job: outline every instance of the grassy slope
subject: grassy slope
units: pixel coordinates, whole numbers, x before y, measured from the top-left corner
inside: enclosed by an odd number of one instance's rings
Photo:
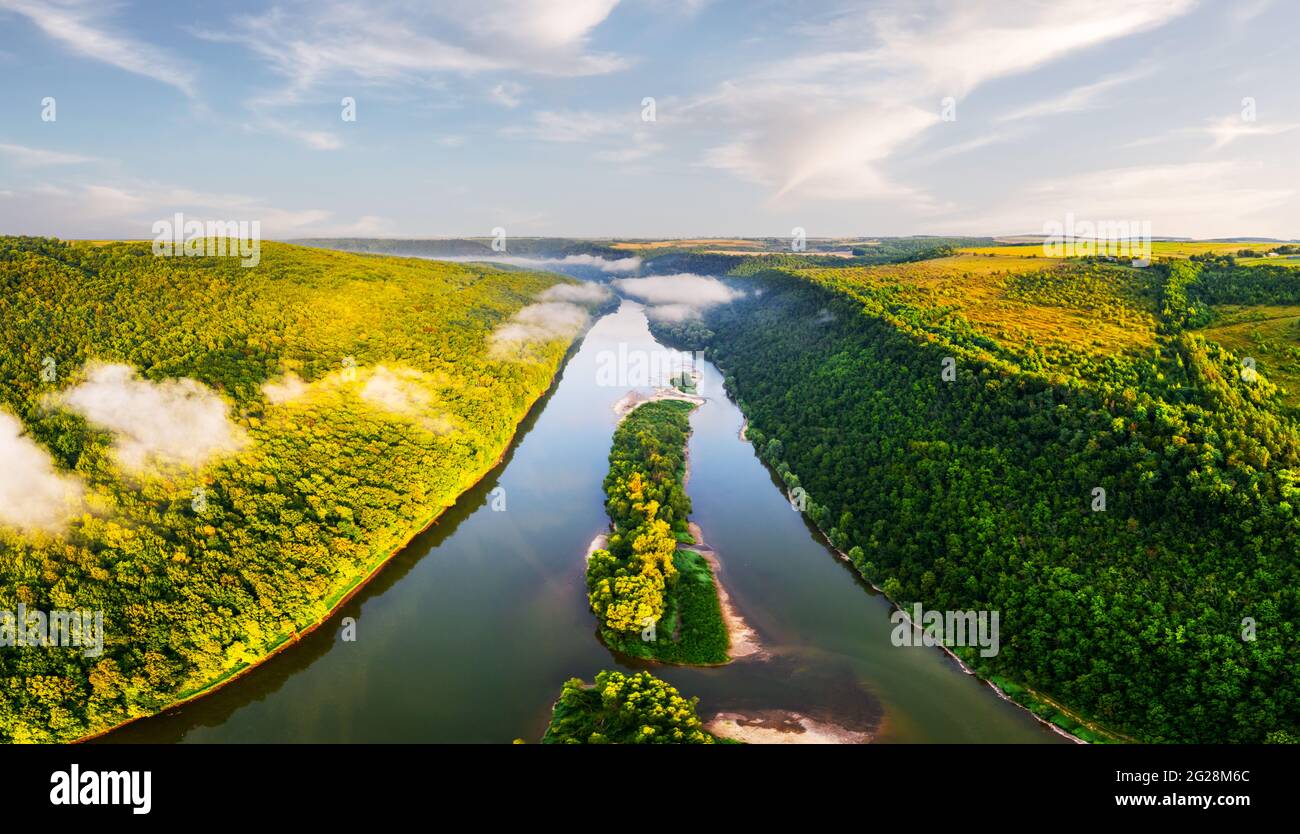
[[[1232,350],[1240,357],[1249,357],[1255,360],[1255,371],[1283,389],[1282,396],[1287,405],[1300,406],[1300,306],[1285,306],[1265,305],[1257,306],[1225,305],[1216,309],[1215,321],[1198,332]]]

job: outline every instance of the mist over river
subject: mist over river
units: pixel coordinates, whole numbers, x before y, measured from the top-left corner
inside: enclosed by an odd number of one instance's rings
[[[596,323],[566,365],[557,384],[525,420],[505,461],[395,558],[326,625],[249,674],[200,700],[111,733],[104,742],[501,742],[540,739],[563,681],[609,668],[647,668],[616,657],[600,643],[585,597],[584,554],[593,537],[607,528],[602,488],[616,416],[612,406],[629,391],[598,372],[612,354],[664,350],[651,338],[642,306],[628,300]],[[700,717],[707,722],[719,713],[751,716],[790,712],[882,742],[1065,742],[935,649],[891,645],[890,605],[820,542],[739,433],[743,416],[724,394],[718,369],[700,361],[702,405],[691,416],[689,492],[696,521],[723,566],[719,578],[739,612],[755,630],[766,654],[715,668],[647,667],[699,701]],[[339,625],[344,617],[356,618],[356,641],[342,641]]]

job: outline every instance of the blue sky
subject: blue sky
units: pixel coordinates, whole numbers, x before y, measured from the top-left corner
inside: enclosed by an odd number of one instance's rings
[[[725,2],[721,0],[454,0],[443,2],[141,2],[0,0],[0,233],[148,239],[153,222],[181,211],[192,217],[261,221],[264,237],[489,235],[496,226],[515,236],[786,236],[798,225],[810,236],[933,234],[1032,234],[1065,217],[1150,221],[1155,236],[1299,236],[1300,50],[1293,49],[1300,8],[1282,0],[1053,0],[1049,2]],[[356,101],[356,121],[342,120],[342,98]],[[41,119],[46,97],[55,99],[55,120]],[[644,119],[645,98],[654,98],[654,121]]]

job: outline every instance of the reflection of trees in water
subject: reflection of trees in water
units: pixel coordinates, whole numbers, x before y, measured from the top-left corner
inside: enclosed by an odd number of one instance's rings
[[[524,440],[532,430],[554,394],[563,373],[557,373],[550,389],[540,398],[521,423],[501,462],[443,513],[432,527],[418,535],[349,600],[314,631],[240,678],[189,704],[137,721],[98,739],[95,743],[179,743],[194,729],[221,726],[243,707],[274,695],[293,677],[326,656],[336,645],[340,621],[346,617],[359,618],[361,609],[367,601],[384,595],[406,576],[420,560],[454,534],[462,523],[485,505]],[[578,339],[561,365],[566,365],[582,344]]]

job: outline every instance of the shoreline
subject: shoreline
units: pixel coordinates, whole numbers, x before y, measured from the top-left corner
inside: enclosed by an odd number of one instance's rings
[[[939,644],[938,648],[954,661],[963,673],[990,687],[1000,699],[1008,702],[1027,713],[1036,721],[1061,736],[1077,744],[1091,744],[1039,715],[1031,709],[1015,700],[992,681],[978,674],[947,646]],[[902,613],[908,623],[916,628],[906,610],[858,571],[847,554],[834,546],[825,532],[805,514],[801,514],[805,520],[815,531],[822,544],[841,560],[849,564],[855,574],[889,603],[892,608]],[[749,427],[748,416],[742,411],[742,424],[738,434],[741,440],[748,442],[747,431]],[[767,461],[759,457],[760,463],[775,477],[775,471]],[[1053,707],[1074,717],[1062,707],[1050,702]],[[728,394],[728,398],[739,408],[739,404]],[[1045,697],[1035,693],[1033,698]]]
[[[749,744],[868,744],[874,742],[875,734],[862,730],[855,730],[825,721],[814,719],[800,712],[775,709],[763,709],[749,713],[719,712],[703,724],[705,730],[717,737]]]
[[[707,543],[701,526],[696,522],[688,520],[688,529],[695,542],[693,546],[679,544],[677,549],[694,551],[709,563],[722,618],[728,637],[728,662],[713,666],[726,665],[739,659],[750,658],[761,661],[770,658],[770,653],[764,649],[756,631],[747,622],[733,604],[721,578],[722,566],[714,551]],[[682,487],[685,492],[689,483],[691,471],[690,444],[693,427],[687,437],[683,457],[684,469]],[[702,375],[696,370],[697,385]],[[702,398],[696,409],[706,401]]]
[[[647,403],[668,400],[673,400],[693,403],[696,407],[705,404],[706,400],[703,396],[687,394],[671,387],[661,387],[655,389],[654,393],[646,395],[641,394],[635,390],[630,391],[613,404],[612,408],[620,424],[637,408]]]
[[[715,552],[705,543],[701,527],[696,522],[688,522],[692,535],[698,542],[695,546],[678,546],[682,550],[688,550],[699,555],[709,563],[722,616],[728,635],[728,650],[729,662],[745,659],[766,660],[772,656],[763,646],[756,630],[746,621],[732,601],[721,579],[722,565]]]
[[[693,663],[671,662],[655,658],[634,658],[668,666],[687,668],[717,668],[742,659],[765,660],[771,656],[762,646],[757,633],[738,612],[722,583],[720,575],[722,567],[715,554],[705,542],[702,529],[698,523],[688,520],[688,528],[695,543],[691,545],[678,543],[676,551],[689,551],[702,557],[709,565],[722,619],[728,637],[727,660],[719,663]],[[641,405],[662,400],[675,400],[693,403],[695,409],[706,403],[707,399],[698,395],[689,395],[672,388],[660,388],[652,395],[644,396],[633,390],[616,401],[613,407],[621,422]],[[610,535],[614,532],[612,522],[609,529],[596,535],[588,545],[585,560],[588,564],[593,552],[606,546]],[[687,434],[683,454],[682,490],[686,490],[690,477],[690,440],[693,429]],[[618,650],[608,646],[600,639],[603,646],[621,655]],[[695,377],[697,384],[702,374],[696,370]]]
[[[378,575],[395,557],[401,553],[418,537],[432,528],[443,515],[458,503],[461,498],[484,480],[501,465],[514,447],[520,428],[540,402],[559,385],[563,370],[580,347],[586,335],[585,330],[568,348],[552,373],[550,382],[532,398],[515,423],[510,437],[494,461],[457,494],[450,504],[435,511],[422,525],[407,535],[349,587],[345,588],[342,596],[316,621],[304,629],[296,629],[267,653],[243,668],[209,683],[200,689],[148,714],[132,717],[106,728],[71,740],[66,744],[81,744],[95,740],[139,721],[159,716],[208,696],[241,679],[284,651],[296,645],[331,619]]]
[[[1091,743],[1078,737],[1048,720],[1040,716],[1024,705],[1016,701],[989,679],[982,676],[971,668],[965,661],[947,646],[940,643],[934,645],[955,662],[963,673],[992,688],[999,698],[1010,703],[1029,714],[1033,719],[1060,735],[1077,744],[1086,745]],[[915,629],[919,629],[906,610],[875,584],[861,574],[847,554],[834,546],[821,528],[813,524],[823,544],[840,559],[850,565],[856,574],[891,605],[897,611],[902,613],[905,621]],[[1064,711],[1060,706],[1058,710]]]

